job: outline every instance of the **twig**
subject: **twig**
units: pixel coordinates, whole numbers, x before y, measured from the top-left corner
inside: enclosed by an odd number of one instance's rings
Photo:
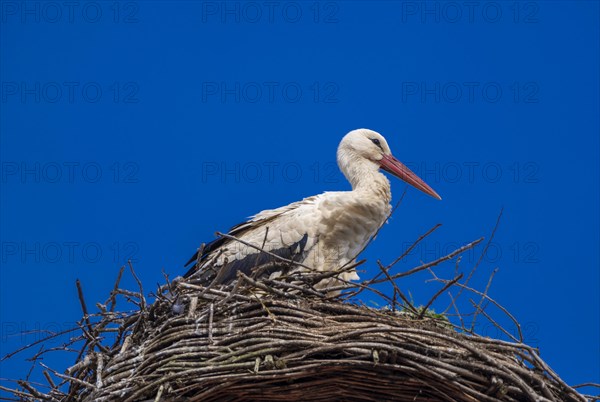
[[[78,293],[78,296],[83,313],[83,317],[86,323],[89,332],[92,333],[93,331],[89,318],[89,317],[85,301],[84,299],[82,287],[79,279],[76,279],[76,285]]]
[[[600,384],[596,383],[595,383],[588,382],[579,384],[575,385],[572,385],[571,388],[578,389],[576,388],[587,387],[595,387],[600,388]]]
[[[63,331],[58,332],[41,339],[39,339],[14,351],[5,355],[5,356],[0,359],[0,362],[10,358],[15,355],[34,346],[52,339],[70,332],[73,332],[78,329],[78,327],[74,327]]]
[[[9,388],[2,386],[0,386],[0,390],[5,391],[8,393],[21,397],[22,399],[14,400],[17,401],[25,401],[31,398],[32,394],[30,393],[23,392],[18,390]],[[48,398],[44,399],[45,398],[39,398],[43,400],[48,400]],[[5,400],[9,400],[8,398]],[[54,400],[56,399],[52,399],[50,400]]]
[[[473,268],[470,272],[465,281],[464,285],[467,286],[475,272],[478,267],[481,263],[486,254],[489,247],[494,237],[499,225],[503,212],[503,207],[502,207],[496,221],[495,225],[487,242],[483,249],[477,262]],[[459,289],[457,296],[456,294],[456,300],[460,296],[461,290]]]
[[[460,275],[449,281],[437,292],[436,293],[422,309],[418,316],[418,319],[422,319],[425,313],[428,309],[433,303],[443,292],[456,283],[463,277],[463,276],[462,272]]]
[[[436,260],[419,266],[410,270],[390,276],[392,280],[411,275],[437,265],[452,258],[457,255],[462,253],[467,250],[472,248],[481,242],[484,238],[480,238],[466,245],[461,247],[446,255]],[[384,281],[381,280],[371,282],[371,284],[376,284]]]
[[[48,382],[50,386],[50,388],[56,388],[56,386],[49,374],[47,370],[44,370],[43,373],[44,376]]]
[[[311,271],[318,271],[313,268],[293,260],[287,259],[271,252],[264,250],[257,246],[245,241],[238,238],[225,233],[217,232],[217,235],[223,237],[239,242],[249,247],[253,248],[266,254],[274,258],[292,265],[297,265],[307,269]]]
[[[110,311],[113,312],[116,306],[116,301],[117,291],[119,287],[120,281],[125,268],[124,264],[123,266],[121,266],[113,287],[113,291],[110,294],[109,300],[104,304],[109,304],[110,302]]]
[[[214,304],[210,302],[209,308],[208,327],[208,338],[209,342],[213,343],[213,322],[214,308]]]
[[[20,380],[18,381],[17,381],[19,385],[28,391],[34,396],[42,400],[51,400],[54,398],[52,398],[47,395],[43,394],[38,391],[33,387],[26,381],[22,381]]]
[[[473,299],[469,299],[469,300],[476,309],[478,311],[488,319],[495,327],[499,329],[506,335],[513,340],[513,341],[522,343],[524,339],[518,339],[516,338],[506,330],[486,313],[483,308],[481,308],[479,304],[474,303]],[[470,333],[474,332],[474,328],[475,327],[471,326]]]
[[[502,312],[508,316],[515,325],[518,331],[519,335],[519,339],[523,339],[523,337],[520,325],[514,316],[505,308],[493,299],[487,295],[472,288],[460,283],[456,283],[456,285],[464,289],[472,292],[478,295],[485,297],[489,301],[499,308]],[[437,279],[442,282],[446,282],[447,280]]]
[[[57,377],[67,380],[72,384],[74,383],[77,384],[82,385],[87,388],[91,389],[95,388],[93,384],[77,378],[59,373],[55,370],[52,369],[44,364],[40,362],[39,364],[43,367],[50,371]]]
[[[498,268],[495,268],[490,275],[489,279],[482,296],[481,295],[480,301],[477,305],[477,307],[471,323],[471,331],[473,331],[475,327],[476,320],[478,313],[479,312],[484,310],[480,307],[483,303],[488,292],[494,277],[498,270]],[[519,341],[521,342],[524,340],[522,339]],[[466,285],[466,280],[465,283]]]
[[[398,257],[391,263],[387,266],[386,265],[386,270],[389,270],[391,268],[405,257],[424,239],[440,227],[443,226],[439,223],[438,223],[421,236],[414,242]]]
[[[238,277],[242,278],[248,283],[252,286],[273,294],[290,299],[297,298],[297,296],[281,290],[268,286],[263,283],[253,279],[243,273],[241,270],[237,272]]]
[[[379,267],[381,271],[387,277],[394,288],[395,294],[399,294],[398,295],[402,300],[407,309],[409,309],[414,315],[418,314],[417,310],[399,288],[394,280],[392,280],[387,270],[383,266],[379,265]]]
[[[128,260],[128,264],[131,273],[138,285],[139,289],[140,299],[140,303],[141,303],[140,307],[142,311],[145,310],[146,304],[145,296],[144,295],[143,286],[141,281],[136,274],[132,264],[131,260]]]
[[[448,292],[448,294],[451,300],[451,305],[454,306],[455,311],[458,317],[461,324],[461,327],[459,327],[463,330],[466,330],[462,316],[459,311],[451,292]]]
[[[157,392],[156,396],[154,400],[154,402],[159,402],[161,399],[164,388],[164,386],[165,385],[161,384]]]

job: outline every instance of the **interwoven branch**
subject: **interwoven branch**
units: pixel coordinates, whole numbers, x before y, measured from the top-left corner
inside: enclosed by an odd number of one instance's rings
[[[71,346],[78,341],[83,345],[75,364],[62,373],[42,365],[50,389],[24,381],[19,382],[20,389],[0,388],[23,400],[132,401],[282,401],[297,400],[326,401],[337,400],[360,401],[585,401],[589,400],[562,381],[540,358],[535,349],[521,342],[510,342],[478,336],[463,325],[457,326],[441,315],[433,314],[427,309],[441,294],[453,289],[473,293],[495,303],[487,294],[475,290],[460,282],[462,274],[448,280],[433,276],[442,285],[423,308],[412,305],[394,282],[394,297],[385,297],[390,306],[375,308],[347,301],[354,295],[365,290],[382,293],[371,286],[384,280],[390,281],[428,269],[453,258],[477,244],[480,239],[434,261],[401,273],[389,273],[390,266],[380,266],[382,276],[362,283],[335,287],[343,293],[332,299],[329,289],[315,289],[310,286],[323,279],[323,272],[305,272],[301,277],[283,277],[276,280],[250,277],[240,273],[235,283],[224,287],[212,287],[187,279],[178,279],[159,288],[153,303],[147,301],[131,264],[130,269],[139,286],[139,292],[124,291],[118,286],[123,270],[105,304],[98,304],[99,312],[90,315],[83,299],[83,291],[78,287],[84,316],[80,323],[81,337],[71,340]],[[118,312],[114,306],[121,297],[138,306],[134,311]],[[481,303],[474,305],[476,313],[488,318]]]

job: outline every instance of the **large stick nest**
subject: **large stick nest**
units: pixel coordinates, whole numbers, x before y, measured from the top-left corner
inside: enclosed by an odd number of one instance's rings
[[[323,279],[323,274],[302,274],[303,285],[298,285],[298,276],[293,281],[252,278],[240,273],[235,284],[219,288],[203,285],[192,279],[179,279],[159,288],[154,303],[147,304],[141,284],[138,292],[122,290],[118,286],[123,268],[108,301],[98,305],[100,313],[89,315],[79,286],[84,316],[80,323],[82,348],[75,364],[62,373],[43,365],[50,390],[43,390],[26,381],[19,381],[20,388],[10,391],[22,400],[135,401],[288,401],[292,400],[313,401],[587,401],[585,397],[563,382],[540,358],[536,350],[517,340],[509,342],[479,336],[427,309],[434,299],[447,289],[473,290],[460,281],[462,274],[451,280],[435,279],[444,285],[425,307],[414,307],[393,282],[400,277],[430,268],[440,262],[451,259],[475,245],[477,240],[440,259],[400,274],[390,275],[390,266],[381,268],[380,274],[367,283],[346,285],[350,290],[332,298],[331,289],[319,290],[310,284]],[[365,290],[372,290],[390,302],[385,308],[373,308],[349,300]],[[116,312],[115,303],[121,296],[138,305],[134,312]],[[391,281],[394,286],[393,298],[383,295],[371,286],[382,281]],[[483,301],[490,302],[485,290],[475,311],[481,313]]]

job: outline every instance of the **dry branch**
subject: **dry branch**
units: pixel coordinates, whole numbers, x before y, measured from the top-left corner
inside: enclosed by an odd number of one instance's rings
[[[466,286],[474,270],[462,284],[463,274],[456,273],[450,280],[439,278],[431,268],[452,259],[480,243],[480,238],[436,260],[403,272],[391,274],[389,270],[398,260],[380,270],[374,278],[360,284],[347,283],[334,289],[346,291],[334,299],[326,293],[332,289],[318,290],[309,286],[332,274],[304,271],[301,282],[296,274],[271,280],[239,273],[236,283],[226,286],[207,286],[192,278],[179,278],[159,287],[152,304],[146,301],[141,282],[129,262],[128,267],[140,290],[136,292],[120,289],[121,269],[110,295],[98,313],[89,314],[79,283],[77,292],[84,316],[79,324],[80,334],[64,346],[65,350],[83,343],[76,362],[62,373],[39,362],[48,384],[41,387],[27,381],[19,381],[20,389],[0,388],[22,401],[46,400],[107,401],[288,401],[292,400],[405,401],[582,401],[590,400],[563,382],[539,357],[535,349],[525,344],[481,337],[465,326],[454,297],[449,297],[460,319],[460,325],[451,324],[445,316],[434,314],[429,309],[436,299],[451,289],[472,293],[480,297],[473,313],[496,323],[484,310],[484,301],[499,307],[519,327],[513,316],[488,295],[490,279],[484,293]],[[415,307],[403,293],[395,280],[427,269],[433,274],[434,281],[442,284],[424,307]],[[391,303],[383,309],[350,303],[348,299],[367,290]],[[117,298],[124,298],[137,306],[136,311],[116,312]],[[391,298],[372,286],[385,281],[393,285],[394,294]],[[110,343],[102,337],[111,332],[117,339]],[[436,226],[420,238],[415,244],[435,230]]]

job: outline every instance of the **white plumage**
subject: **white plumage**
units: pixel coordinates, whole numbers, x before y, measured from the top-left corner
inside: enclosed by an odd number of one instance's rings
[[[337,161],[341,170],[352,186],[352,191],[326,192],[276,209],[263,211],[231,229],[228,234],[255,247],[227,238],[220,238],[204,246],[200,259],[197,252],[188,263],[197,262],[185,276],[200,276],[206,283],[225,284],[235,280],[238,269],[251,276],[257,269],[269,266],[268,272],[271,279],[280,276],[281,272],[272,264],[278,260],[272,254],[294,261],[318,271],[332,271],[351,263],[388,217],[391,209],[391,193],[389,180],[380,172],[380,167],[433,197],[440,198],[431,188],[391,155],[391,151],[384,137],[371,130],[359,129],[349,132],[340,143],[337,153]],[[339,274],[340,279],[349,280],[359,279],[356,270]],[[319,283],[318,287],[325,287],[333,284],[331,280]],[[260,252],[258,248],[268,251],[270,254]]]

